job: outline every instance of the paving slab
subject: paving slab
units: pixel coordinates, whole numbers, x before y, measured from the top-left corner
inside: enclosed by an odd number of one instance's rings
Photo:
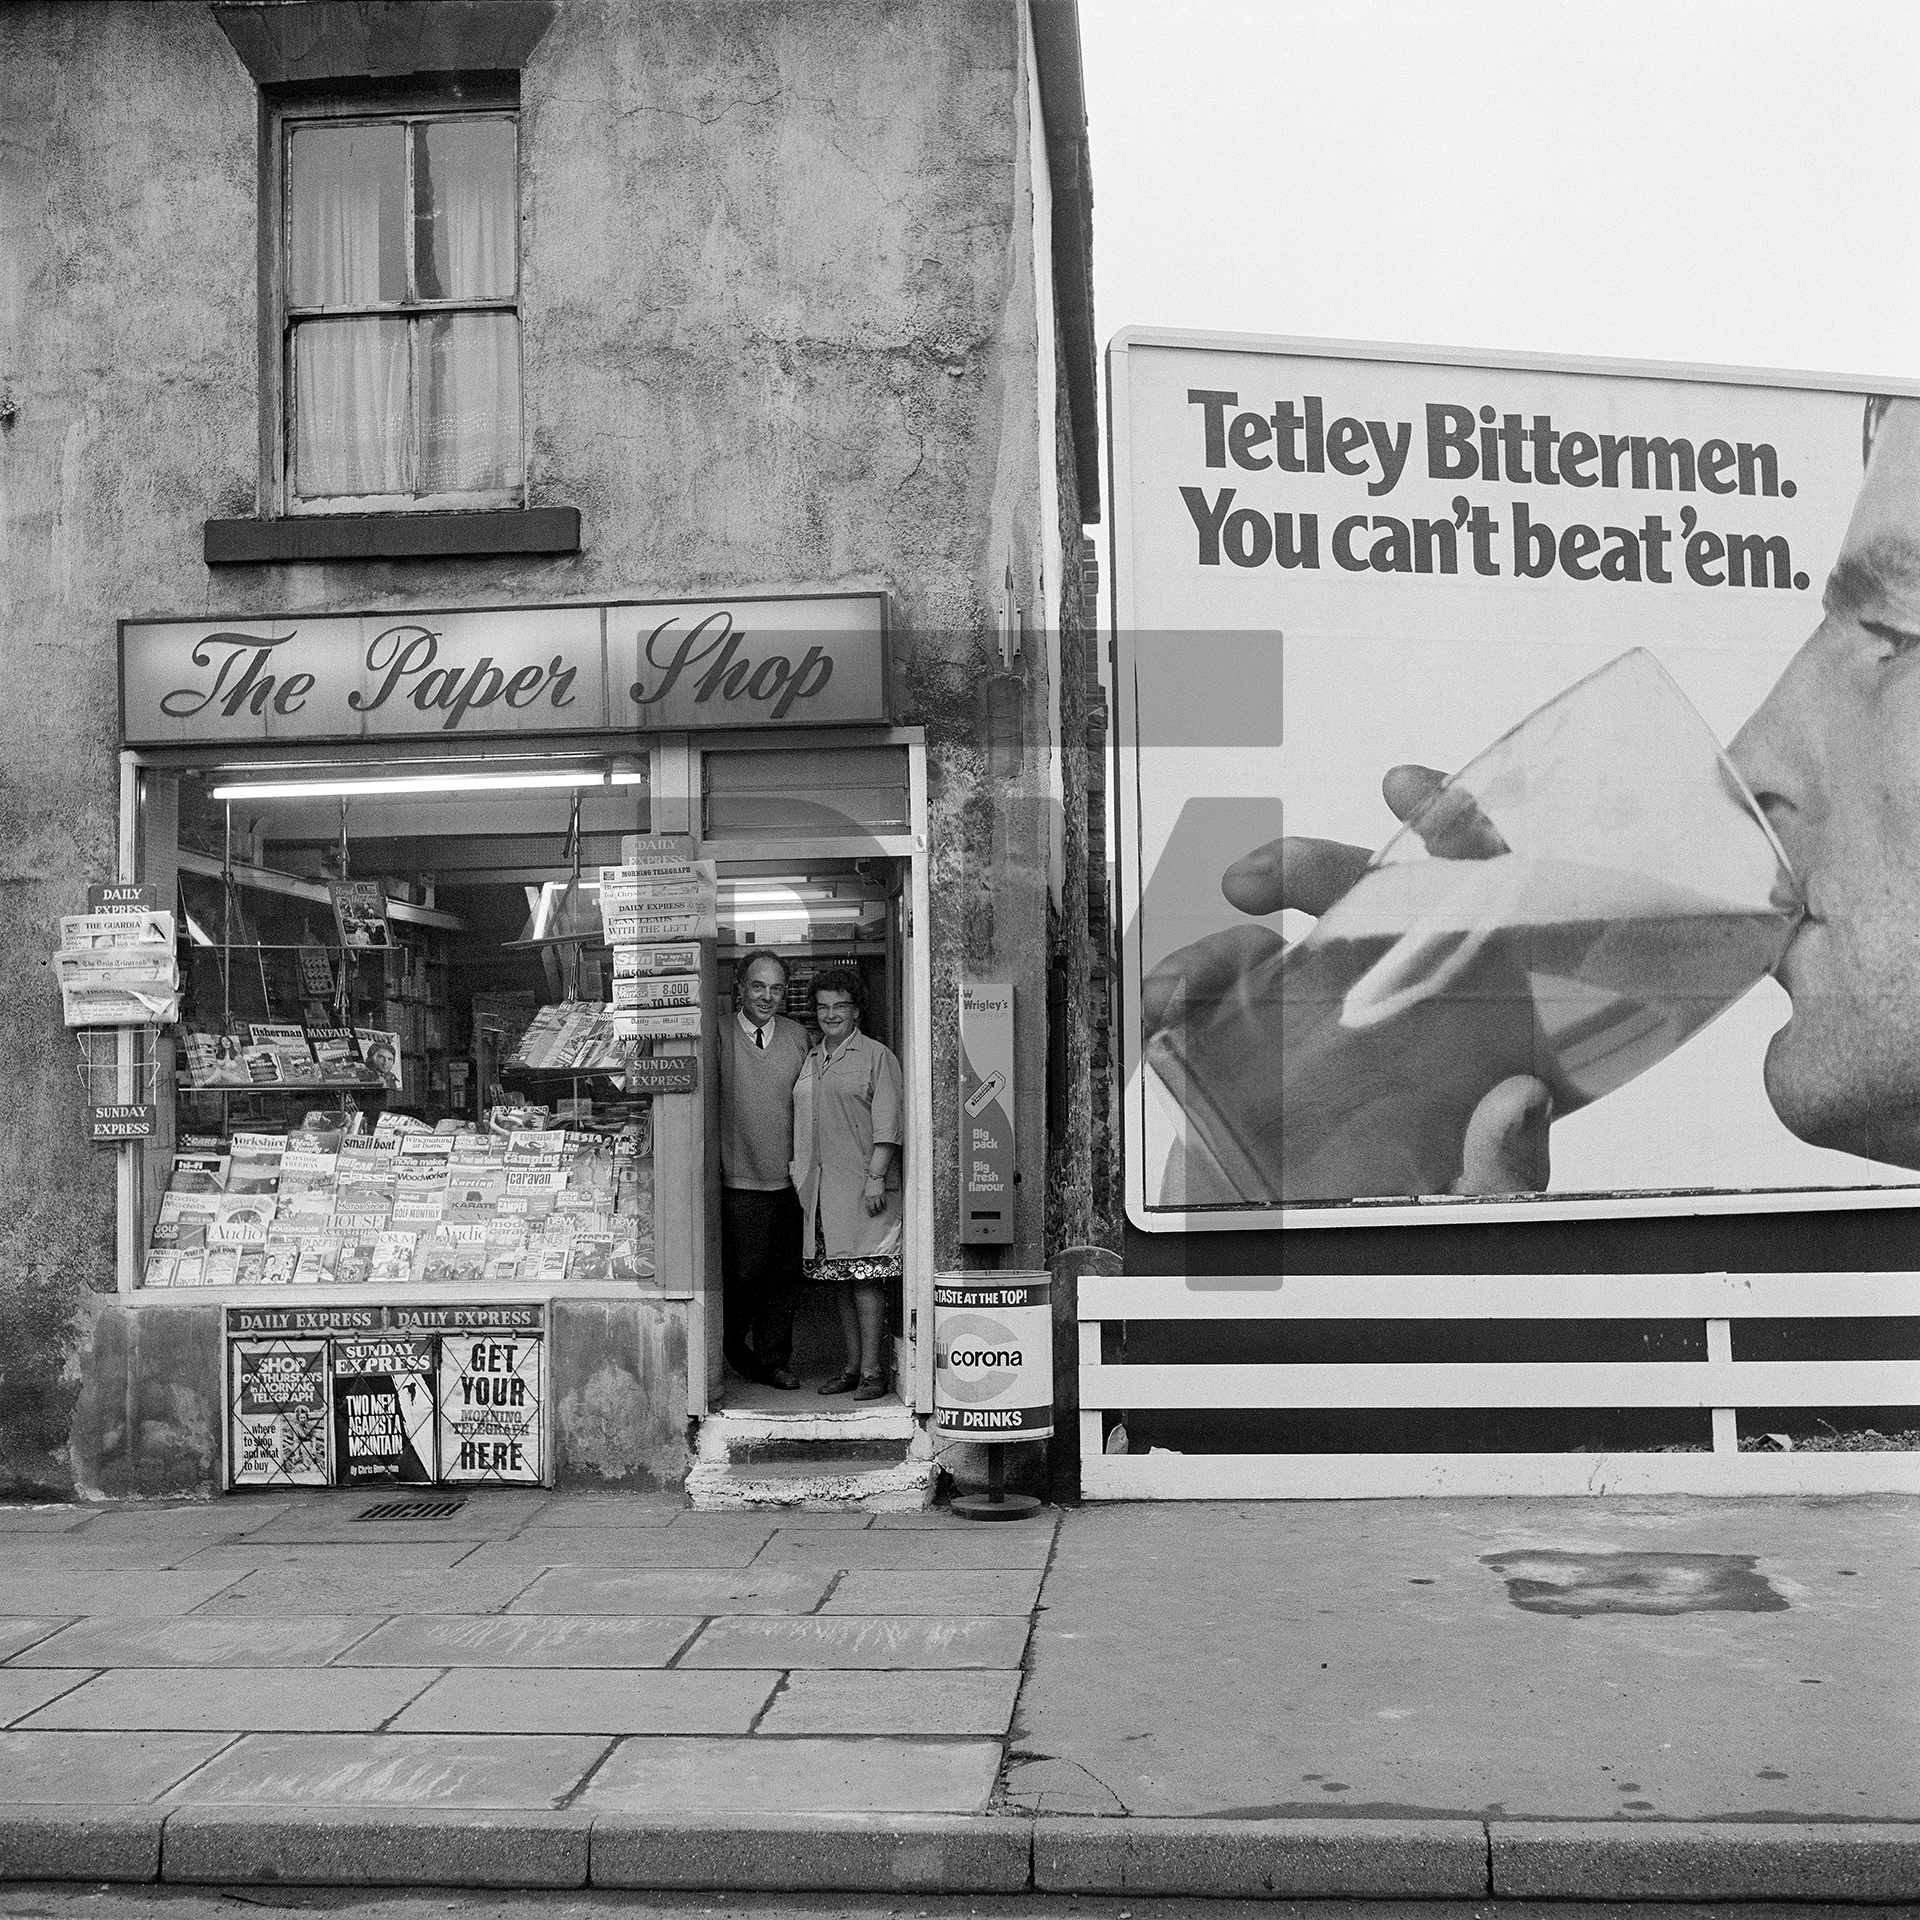
[[[0,1504],[0,1534],[11,1535],[66,1532],[86,1524],[96,1517],[98,1509],[74,1506],[38,1507]]]
[[[465,1733],[746,1734],[779,1683],[777,1672],[730,1672],[459,1669],[439,1679],[394,1721],[393,1732]]]
[[[761,1556],[760,1565],[823,1565],[847,1570],[940,1571],[974,1568],[1045,1568],[1052,1537],[1052,1526],[1029,1522],[982,1525],[960,1534],[942,1530],[868,1529],[855,1533],[782,1528],[768,1543]]]
[[[1028,1886],[1030,1839],[1028,1822],[948,1814],[690,1814],[668,1819],[602,1814],[593,1821],[591,1879],[595,1887],[698,1891],[1020,1893]]]
[[[1920,1899],[1920,1831],[1908,1824],[1834,1824],[1589,1822],[1517,1823],[1489,1822],[1492,1891],[1496,1897],[1621,1901],[1912,1902]]]
[[[160,1616],[184,1614],[234,1584],[239,1576],[229,1571],[169,1572],[93,1572],[40,1569],[17,1571],[0,1568],[0,1615],[73,1615]]]
[[[94,1571],[157,1571],[179,1566],[204,1550],[209,1544],[207,1535],[158,1533],[114,1540],[94,1540],[89,1529],[78,1535],[32,1534],[6,1538],[4,1557],[8,1573],[24,1575],[36,1571],[80,1573]]]
[[[820,1569],[660,1569],[606,1570],[563,1566],[540,1574],[514,1599],[508,1611],[511,1617],[535,1614],[654,1614],[671,1616],[764,1613],[805,1614],[817,1608],[833,1582],[832,1572]]]
[[[399,1572],[450,1569],[479,1549],[476,1539],[448,1541],[348,1540],[336,1543],[286,1544],[251,1536],[244,1540],[207,1545],[182,1562],[188,1571],[231,1569],[235,1576],[251,1570],[305,1569],[351,1572]]]
[[[528,1519],[523,1530],[530,1532],[553,1528],[593,1527],[615,1529],[638,1527],[665,1527],[686,1511],[684,1502],[669,1496],[567,1495],[555,1498]]]
[[[464,1567],[442,1571],[369,1568],[357,1575],[343,1562],[336,1567],[304,1569],[276,1568],[241,1576],[221,1576],[231,1583],[199,1610],[202,1615],[255,1614],[284,1617],[303,1613],[405,1615],[436,1613],[487,1613],[499,1611],[532,1583],[537,1570],[524,1566],[477,1571]]]
[[[653,1738],[621,1742],[573,1804],[583,1812],[632,1812],[656,1816],[697,1810],[758,1812],[773,1806],[789,1812],[979,1812],[985,1809],[999,1767],[999,1742],[873,1738],[715,1739]]]
[[[587,1881],[590,1824],[587,1819],[554,1813],[524,1814],[412,1809],[312,1808],[293,1815],[274,1808],[193,1806],[171,1814],[166,1821],[162,1877],[171,1884],[237,1884],[268,1882],[287,1885],[545,1888],[578,1888]]]
[[[1889,1497],[1835,1499],[1546,1499],[1166,1504],[1080,1508],[1065,1519],[1032,1638],[1006,1803],[1030,1812],[1257,1818],[1377,1815],[1562,1820],[1920,1821],[1920,1696],[1906,1683],[1920,1610],[1920,1500]]]
[[[0,1672],[0,1727],[24,1721],[31,1714],[91,1679],[91,1671],[50,1669],[46,1670],[9,1669]]]
[[[822,1613],[1030,1615],[1037,1603],[1042,1576],[1041,1570],[1004,1568],[930,1571],[850,1571],[841,1576],[821,1609]]]
[[[458,1512],[442,1520],[368,1521],[356,1517],[370,1507],[409,1497],[410,1489],[364,1489],[351,1503],[289,1508],[248,1537],[280,1544],[387,1545],[467,1541],[473,1543],[513,1533],[536,1520],[554,1499],[545,1490],[519,1495],[503,1490],[469,1498]],[[434,1498],[430,1489],[421,1497]]]
[[[77,1621],[18,1655],[12,1663],[13,1670],[47,1666],[251,1668],[321,1666],[356,1643],[381,1624],[377,1616],[302,1616],[280,1619],[257,1616],[214,1616],[196,1614],[173,1618],[139,1619],[96,1617]]]
[[[1289,1821],[1042,1817],[1033,1824],[1034,1889],[1044,1893],[1267,1899],[1480,1899],[1489,1892],[1485,1829],[1476,1821],[1298,1819]]]
[[[123,1806],[151,1803],[218,1754],[232,1736],[176,1733],[70,1733],[13,1730],[0,1733],[0,1807],[43,1806]]]
[[[21,1654],[51,1636],[68,1622],[64,1617],[14,1617],[0,1619],[0,1662],[18,1658]]]
[[[970,1521],[942,1506],[926,1508],[876,1512],[871,1517],[870,1526],[874,1531],[893,1530],[961,1532],[977,1531],[981,1523]],[[1019,1524],[1049,1524],[1057,1515],[1035,1516],[1032,1521],[1016,1523],[985,1523],[992,1525]]]
[[[1002,1737],[1008,1732],[1020,1680],[1017,1672],[961,1671],[889,1672],[819,1670],[792,1672],[755,1729],[762,1735],[968,1735]]]
[[[1017,1670],[1022,1660],[1029,1624],[1025,1618],[841,1615],[819,1614],[795,1618],[772,1616],[718,1618],[706,1625],[681,1659],[681,1668],[711,1667],[901,1669],[983,1668]]]
[[[572,1792],[607,1751],[610,1741],[592,1736],[260,1734],[244,1737],[173,1795],[173,1801],[226,1806],[434,1806],[488,1809],[551,1809]]]
[[[244,1536],[270,1523],[287,1510],[284,1503],[259,1503],[249,1499],[225,1498],[210,1502],[168,1506],[141,1505],[106,1508],[96,1512],[86,1536],[90,1543],[161,1536],[177,1539]]]
[[[49,1808],[30,1810],[10,1808],[0,1812],[0,1881],[39,1881],[150,1882],[158,1877],[163,1814],[156,1808]]]
[[[611,1531],[577,1528],[546,1528],[476,1547],[464,1565],[476,1571],[572,1566],[619,1569],[678,1568],[742,1569],[752,1563],[764,1544],[764,1534],[714,1535],[680,1534],[677,1525],[660,1528],[633,1528]]]
[[[38,1712],[27,1724],[29,1729],[229,1731],[303,1730],[318,1731],[374,1730],[422,1692],[436,1676],[431,1669],[263,1669],[211,1671],[193,1668],[130,1668],[103,1673]]]
[[[699,1618],[607,1615],[526,1614],[473,1616],[428,1616],[387,1622],[341,1657],[338,1664],[494,1668],[663,1668],[701,1626]]]

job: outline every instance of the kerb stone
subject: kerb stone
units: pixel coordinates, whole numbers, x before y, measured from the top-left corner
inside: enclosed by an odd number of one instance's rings
[[[597,1887],[664,1890],[973,1893],[1025,1892],[1030,1880],[1031,1823],[1026,1820],[954,1815],[689,1815],[666,1821],[637,1816],[603,1815],[593,1823],[590,1882]]]
[[[1494,1897],[1599,1900],[1651,1899],[1704,1901],[1901,1902],[1920,1901],[1920,1828],[1889,1824],[1830,1824],[1615,1822],[1492,1822],[1489,1826]]]
[[[112,1882],[151,1882],[159,1876],[163,1814],[157,1809],[131,1808],[12,1808],[0,1816],[0,1881],[70,1880]]]
[[[589,1821],[568,1813],[506,1813],[307,1808],[292,1813],[275,1809],[190,1807],[169,1814],[162,1839],[160,1878],[174,1884],[253,1883],[531,1888],[577,1888],[587,1884]]]
[[[1488,1888],[1485,1830],[1479,1822],[1363,1819],[1262,1821],[1150,1817],[1106,1818],[1039,1817],[1034,1827],[1034,1888],[1040,1892],[1194,1896],[1222,1898],[1485,1898]]]

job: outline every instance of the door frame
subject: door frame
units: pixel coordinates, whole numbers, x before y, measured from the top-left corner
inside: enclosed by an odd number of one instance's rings
[[[700,856],[726,861],[885,858],[902,862],[906,882],[901,895],[901,1062],[906,1093],[903,1187],[903,1363],[900,1370],[901,1398],[917,1413],[931,1412],[933,1391],[933,1041],[927,767],[924,728],[851,728],[830,734],[809,731],[771,737],[765,731],[661,735],[660,750],[678,752],[670,769],[655,758],[654,784],[656,832],[661,830],[659,800],[663,772],[687,798],[687,830],[702,835],[703,754],[709,751],[831,750],[833,746],[904,746],[907,755],[908,829],[905,833],[864,833],[829,837],[699,840]],[[689,1326],[688,1412],[697,1418],[711,1407],[713,1361],[718,1358],[721,1295],[716,1232],[715,1251],[702,1276]],[[719,1174],[717,1152],[707,1157],[706,1216],[718,1226]]]

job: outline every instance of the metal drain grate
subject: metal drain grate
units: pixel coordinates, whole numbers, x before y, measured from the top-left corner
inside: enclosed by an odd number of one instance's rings
[[[445,1519],[457,1514],[467,1502],[462,1498],[449,1500],[406,1500],[388,1502],[372,1506],[353,1517],[358,1521],[420,1521]]]

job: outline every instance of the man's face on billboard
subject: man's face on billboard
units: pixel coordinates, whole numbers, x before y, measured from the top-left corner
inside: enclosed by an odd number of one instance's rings
[[[1792,1017],[1771,1043],[1766,1062],[1767,1094],[1786,1127],[1811,1143],[1905,1166],[1920,1166],[1920,402],[1893,402],[1880,427],[1861,492],[1825,593],[1823,621],[1732,745],[1731,754],[1774,826],[1807,893],[1808,914],[1777,973],[1792,998]]]

